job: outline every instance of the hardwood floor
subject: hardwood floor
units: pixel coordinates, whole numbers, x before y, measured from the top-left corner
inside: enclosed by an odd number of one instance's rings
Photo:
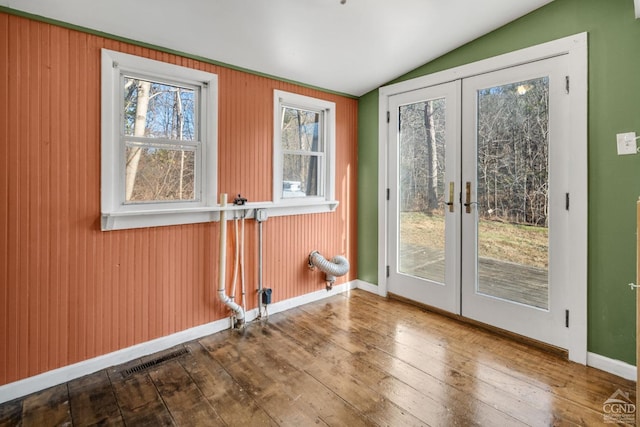
[[[357,290],[271,316],[266,322],[253,322],[243,331],[226,331],[184,344],[187,353],[134,373],[129,372],[134,366],[173,352],[176,348],[81,378],[0,406],[0,426],[91,425],[147,425],[214,426],[311,425],[364,426],[475,425],[498,426],[603,425],[603,403],[619,389],[635,401],[635,383],[595,369],[572,363],[540,350],[398,301],[388,300]]]

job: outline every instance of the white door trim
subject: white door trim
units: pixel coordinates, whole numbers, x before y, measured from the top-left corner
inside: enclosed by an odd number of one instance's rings
[[[587,124],[588,51],[587,33],[581,33],[575,35],[435,73],[383,87],[379,89],[379,98],[378,209],[378,281],[379,295],[387,296],[387,280],[386,275],[388,240],[388,213],[387,190],[389,181],[387,159],[388,138],[387,113],[389,109],[389,97],[401,93],[448,82],[564,54],[568,55],[571,94],[570,101],[570,115],[567,119],[572,131],[567,142],[571,147],[572,157],[569,174],[569,187],[571,195],[571,211],[576,213],[570,224],[570,234],[572,238],[572,247],[568,257],[575,290],[569,303],[571,316],[572,331],[568,347],[570,360],[583,364],[587,362]]]

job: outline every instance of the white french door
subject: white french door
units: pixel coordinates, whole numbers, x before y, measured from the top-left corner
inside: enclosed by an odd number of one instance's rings
[[[569,232],[567,203],[569,151],[567,147],[569,106],[567,88],[567,57],[561,56],[468,78],[463,81],[463,146],[462,167],[463,201],[461,250],[462,254],[462,279],[461,310],[464,316],[560,347],[567,348],[568,329],[567,320]]]
[[[460,149],[460,97],[461,83],[457,81],[393,96],[390,101],[389,127],[390,131],[389,172],[392,179],[390,187],[398,190],[389,191],[389,205],[393,211],[389,216],[389,227],[393,235],[389,242],[390,258],[394,260],[389,265],[389,292],[460,315],[460,266],[459,247],[461,218],[459,201],[461,156]]]
[[[569,240],[569,152],[567,119],[569,115],[568,62],[565,55],[481,74],[447,83],[389,96],[388,167],[389,183],[388,292],[562,348],[568,348]]]

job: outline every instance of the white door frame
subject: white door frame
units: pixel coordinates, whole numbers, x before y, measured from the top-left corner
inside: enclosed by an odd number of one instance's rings
[[[388,218],[387,190],[389,181],[387,160],[388,138],[387,113],[389,109],[389,97],[393,95],[448,82],[560,55],[568,55],[571,94],[568,121],[568,126],[572,131],[567,142],[572,153],[572,162],[566,167],[570,169],[569,178],[569,186],[571,197],[571,218],[570,225],[571,247],[568,255],[569,269],[572,273],[569,307],[571,315],[571,334],[568,347],[569,359],[586,365],[587,359],[587,182],[587,115],[588,59],[587,32],[575,35],[428,75],[379,88],[378,219],[378,293],[382,296],[387,296],[387,288]]]

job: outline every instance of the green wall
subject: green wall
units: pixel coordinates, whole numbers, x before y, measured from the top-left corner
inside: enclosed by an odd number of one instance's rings
[[[588,224],[588,351],[635,365],[635,293],[626,284],[635,281],[636,257],[635,202],[640,194],[640,155],[618,156],[616,152],[615,133],[634,131],[640,135],[640,20],[635,20],[633,0],[556,0],[534,12],[435,60],[426,64],[394,81],[406,80],[582,32],[589,32],[589,64],[588,185],[589,191]],[[378,96],[377,89],[361,97],[359,104],[359,255],[359,279],[377,284],[377,256]]]

